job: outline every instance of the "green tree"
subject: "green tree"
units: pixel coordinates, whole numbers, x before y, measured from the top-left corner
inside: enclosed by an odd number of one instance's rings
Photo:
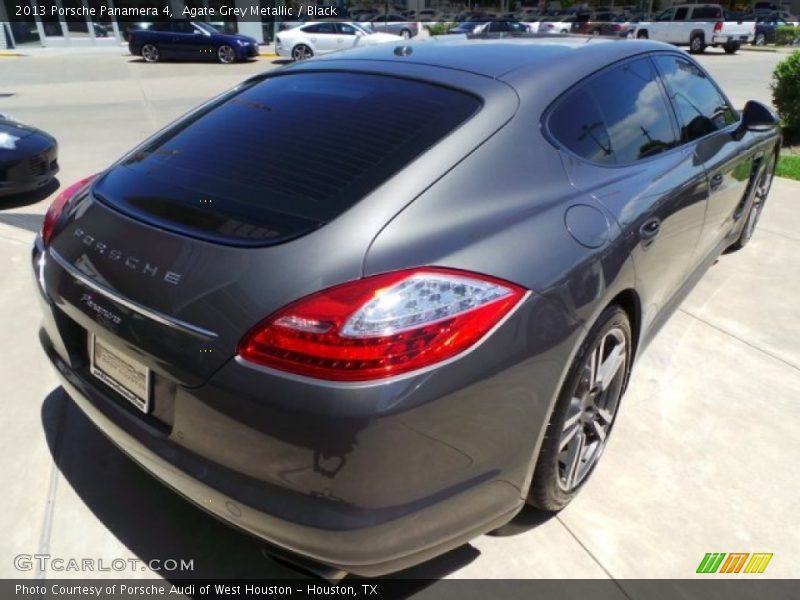
[[[800,51],[795,51],[777,65],[774,71],[771,86],[774,105],[778,112],[786,129],[800,133]]]

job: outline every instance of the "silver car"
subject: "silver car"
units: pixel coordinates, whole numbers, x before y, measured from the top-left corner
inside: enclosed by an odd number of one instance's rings
[[[418,32],[418,24],[415,22],[410,22],[404,17],[398,14],[390,14],[392,13],[375,16],[367,23],[377,32],[381,32],[395,34],[407,39],[416,36]]]

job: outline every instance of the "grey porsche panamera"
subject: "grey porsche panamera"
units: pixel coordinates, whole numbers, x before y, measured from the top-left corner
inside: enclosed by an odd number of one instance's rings
[[[306,61],[250,79],[159,132],[103,172],[65,189],[49,210],[31,257],[44,318],[39,337],[67,392],[100,430],[141,466],[204,510],[290,553],[361,575],[379,575],[421,562],[507,522],[527,503],[551,512],[563,508],[587,482],[608,441],[631,370],[641,353],[696,281],[723,252],[739,249],[750,240],[770,189],[781,134],[771,110],[753,101],[737,112],[707,73],[689,56],[665,44],[562,37],[377,46]]]

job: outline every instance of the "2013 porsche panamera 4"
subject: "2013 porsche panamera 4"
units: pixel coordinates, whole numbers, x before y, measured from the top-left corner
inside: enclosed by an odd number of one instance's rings
[[[209,512],[283,549],[364,576],[385,573],[425,560],[510,520],[527,501],[547,511],[563,508],[585,483],[605,447],[633,362],[694,283],[721,253],[747,244],[768,194],[781,135],[771,110],[751,101],[740,114],[693,58],[660,43],[544,38],[376,47],[308,61],[250,79],[156,134],[104,172],[66,189],[50,207],[32,255],[44,320],[40,339],[70,396],[108,437],[152,474]]]

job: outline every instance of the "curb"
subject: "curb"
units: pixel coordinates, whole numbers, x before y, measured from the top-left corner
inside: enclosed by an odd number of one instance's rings
[[[26,56],[23,54],[15,51],[9,50],[0,50],[0,57],[19,57]]]
[[[277,54],[273,52],[259,52],[259,57],[275,58],[279,58]]]
[[[772,48],[753,46],[749,46],[747,47],[743,46],[739,49],[743,51],[755,52],[778,53],[780,51],[776,48]]]

